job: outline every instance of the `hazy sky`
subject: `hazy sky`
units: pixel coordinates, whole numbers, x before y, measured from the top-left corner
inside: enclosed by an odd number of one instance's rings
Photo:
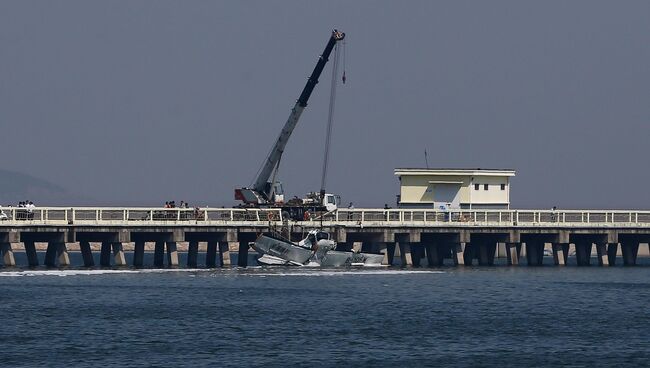
[[[427,149],[431,167],[515,168],[511,198],[514,207],[609,208],[650,208],[650,172],[648,165],[650,126],[650,1],[177,1],[0,1],[0,169],[17,171],[51,181],[94,203],[148,205],[183,199],[197,205],[232,205],[234,187],[250,184],[285,121],[333,27],[346,32],[346,84],[339,87],[327,189],[360,206],[393,204],[399,187],[393,168],[425,166],[423,150]],[[323,76],[285,152],[280,175],[290,196],[319,189],[329,94],[329,67]]]

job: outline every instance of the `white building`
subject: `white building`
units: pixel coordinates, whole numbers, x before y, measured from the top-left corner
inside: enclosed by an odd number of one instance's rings
[[[411,168],[398,168],[394,171],[400,182],[400,193],[398,197],[398,206],[402,208],[468,209],[509,209],[510,203],[510,177],[515,176],[515,171],[507,169],[433,169]]]

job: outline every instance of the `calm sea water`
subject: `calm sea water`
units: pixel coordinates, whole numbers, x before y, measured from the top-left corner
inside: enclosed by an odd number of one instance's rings
[[[650,366],[650,265],[629,268],[481,267],[402,270],[398,268],[359,270],[289,269],[248,268],[211,271],[171,271],[0,270],[0,366],[13,367],[57,366],[93,367],[132,366],[203,367],[228,366],[288,367],[355,366],[435,366],[439,367],[568,366],[575,367]]]

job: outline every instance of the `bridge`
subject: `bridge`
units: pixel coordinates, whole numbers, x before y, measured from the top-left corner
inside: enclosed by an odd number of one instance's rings
[[[80,250],[85,268],[95,266],[93,251],[100,251],[100,267],[126,266],[143,267],[144,253],[148,248],[154,251],[153,267],[179,267],[178,251],[187,252],[187,267],[197,267],[198,252],[206,252],[205,267],[227,267],[231,265],[231,252],[237,252],[237,265],[247,266],[249,244],[261,232],[282,231],[293,240],[301,239],[308,230],[321,227],[330,233],[339,244],[338,249],[382,253],[386,264],[402,264],[406,266],[440,266],[447,263],[459,266],[472,264],[493,265],[495,257],[506,257],[510,266],[525,263],[531,266],[541,265],[546,253],[559,266],[566,265],[570,253],[575,254],[578,265],[591,265],[594,247],[596,262],[602,266],[614,265],[619,257],[624,265],[635,265],[641,244],[650,244],[650,211],[590,210],[474,210],[342,209],[320,216],[307,216],[299,222],[286,218],[280,209],[226,208],[187,208],[57,207],[22,208],[2,207],[0,214],[0,253],[5,266],[16,266],[14,252],[24,250],[29,267],[40,266],[37,249],[45,249],[44,265],[50,267],[70,266],[68,251]],[[127,265],[125,254],[128,250],[133,252],[132,263]]]

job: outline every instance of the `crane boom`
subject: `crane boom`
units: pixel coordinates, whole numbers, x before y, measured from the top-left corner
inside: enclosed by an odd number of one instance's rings
[[[248,203],[259,203],[263,201],[269,202],[273,189],[273,183],[268,182],[273,173],[277,169],[279,162],[291,135],[296,126],[301,115],[307,105],[309,98],[313,91],[333,49],[337,42],[344,39],[345,33],[334,30],[331,35],[326,46],[300,95],[271,151],[265,161],[252,187],[239,189],[235,190],[235,197]]]

